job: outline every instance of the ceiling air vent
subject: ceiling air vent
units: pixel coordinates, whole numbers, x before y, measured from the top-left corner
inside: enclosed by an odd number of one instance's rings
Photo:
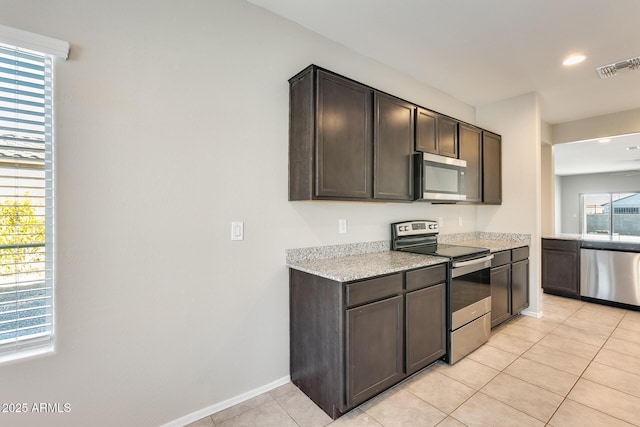
[[[615,76],[619,70],[623,70],[625,69],[632,70],[636,70],[640,69],[640,56],[632,58],[599,67],[596,68],[596,70],[601,79]]]

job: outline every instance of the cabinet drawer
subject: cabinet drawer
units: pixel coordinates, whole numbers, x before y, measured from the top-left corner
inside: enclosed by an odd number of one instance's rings
[[[542,239],[542,249],[556,250],[561,251],[578,252],[579,246],[579,241],[568,240],[548,239]]]
[[[503,251],[497,252],[493,254],[494,256],[493,260],[491,262],[491,267],[496,267],[507,264],[511,262],[511,252],[510,250],[507,250]]]
[[[446,281],[446,264],[440,264],[435,266],[412,271],[406,272],[406,287],[407,291],[411,291],[442,283]]]
[[[346,287],[346,301],[347,307],[351,307],[402,293],[403,287],[402,274],[393,274],[395,275],[385,276],[377,278],[349,284]]]
[[[512,252],[512,262],[515,262],[524,260],[529,258],[529,248],[527,245],[526,247],[522,247],[513,249]]]

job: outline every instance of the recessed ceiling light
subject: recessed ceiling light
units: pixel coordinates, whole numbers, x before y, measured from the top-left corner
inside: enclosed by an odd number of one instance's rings
[[[606,144],[612,141],[611,140],[610,138],[606,138],[598,140],[598,143],[602,144]]]
[[[567,58],[563,61],[563,65],[567,66],[570,65],[574,65],[584,61],[587,57],[583,55],[572,55]]]
[[[633,150],[640,149],[640,146],[630,146],[625,149],[629,150]]]

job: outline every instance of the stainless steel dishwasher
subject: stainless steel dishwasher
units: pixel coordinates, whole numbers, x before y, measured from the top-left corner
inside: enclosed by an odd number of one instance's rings
[[[580,292],[581,296],[632,305],[640,306],[640,253],[602,249],[592,249],[582,246],[580,262],[581,266],[581,273]]]

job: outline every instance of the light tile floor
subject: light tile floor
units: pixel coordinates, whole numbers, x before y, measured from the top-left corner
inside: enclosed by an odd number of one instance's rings
[[[453,366],[439,362],[362,405],[335,421],[329,417],[291,383],[193,423],[188,427],[284,426],[317,427],[328,426],[435,426],[444,427],[467,426],[551,426],[555,427],[588,426],[640,426],[640,313],[544,294],[543,299],[544,318],[540,319],[519,316],[494,330],[489,342]]]

